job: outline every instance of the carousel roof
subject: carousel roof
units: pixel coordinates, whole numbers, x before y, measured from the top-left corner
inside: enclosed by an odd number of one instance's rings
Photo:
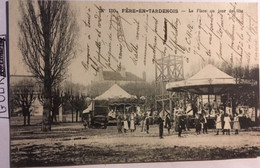
[[[173,91],[180,92],[186,91],[191,92],[197,94],[220,94],[224,93],[229,89],[236,84],[236,79],[222,71],[210,64],[206,65],[203,69],[193,76],[185,80],[175,82],[167,83],[165,88],[169,91]]]
[[[137,97],[128,93],[119,86],[116,84],[113,85],[113,86],[101,95],[95,98],[95,100],[114,100],[119,99],[117,100],[122,99],[137,99]]]

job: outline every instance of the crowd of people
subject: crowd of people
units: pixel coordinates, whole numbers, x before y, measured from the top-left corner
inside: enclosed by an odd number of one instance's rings
[[[169,135],[173,127],[178,133],[178,137],[181,137],[183,130],[190,131],[190,128],[195,128],[195,135],[204,134],[208,134],[208,130],[209,124],[210,127],[214,126],[216,130],[216,135],[219,135],[221,131],[223,135],[230,135],[231,130],[233,127],[234,134],[238,134],[240,129],[241,129],[240,124],[240,120],[238,114],[233,115],[226,113],[225,114],[223,110],[215,109],[216,113],[215,118],[210,117],[210,115],[202,111],[201,113],[196,113],[195,115],[179,114],[175,117],[175,121],[173,120],[173,116],[169,113],[165,112],[164,115],[162,112],[158,114],[156,120],[151,112],[147,112],[139,114],[139,116],[136,112],[124,113],[118,113],[116,116],[116,120],[118,133],[122,133],[135,132],[136,130],[136,124],[140,125],[140,132],[143,132],[149,134],[150,125],[155,123],[158,124],[159,132],[159,138],[163,138],[163,132],[165,128]],[[90,127],[91,117],[87,116],[83,124],[86,127]],[[214,124],[212,125],[212,120],[214,120]],[[210,120],[210,124],[209,123]]]
[[[183,131],[183,130],[188,131],[190,131],[190,129],[193,125],[195,129],[195,134],[198,135],[202,133],[203,134],[208,134],[208,125],[209,117],[205,114],[201,113],[203,114],[196,114],[195,117],[194,121],[192,123],[191,120],[192,116],[186,115],[177,115],[175,124],[175,129],[178,133],[178,135],[180,138]],[[240,123],[238,115],[236,114],[232,117],[232,121],[230,115],[226,113],[217,113],[215,119],[214,118],[215,123],[216,135],[219,135],[221,131],[224,135],[230,135],[231,128],[233,127],[235,134],[238,134],[238,130],[240,130]],[[117,118],[117,125],[118,133],[123,133],[132,132],[136,131],[136,117],[135,113],[131,113],[129,116],[125,115],[118,115]],[[160,113],[157,118],[156,123],[158,124],[159,132],[159,138],[163,138],[163,133],[164,129],[166,129],[168,133],[169,134],[170,134],[174,123],[171,115],[167,112],[165,116],[161,113]],[[149,134],[149,128],[151,124],[151,120],[152,116],[147,113],[144,113],[140,118],[140,131]]]
[[[241,129],[238,115],[236,113],[232,118],[230,114],[224,113],[217,113],[215,118],[214,118],[216,133],[216,135],[219,135],[220,130],[223,134],[228,135],[230,135],[230,132],[233,127],[235,134],[238,134],[238,131]],[[193,124],[195,128],[195,134],[198,135],[202,133],[204,134],[208,134],[208,124],[209,118],[206,114],[202,113],[203,114],[196,114],[195,117]],[[185,130],[190,130],[190,122],[191,124],[190,116],[180,115],[177,117],[176,126],[177,127],[176,131],[178,131],[178,136],[181,137],[182,131]],[[170,127],[166,124],[165,126],[168,130],[170,133],[169,129]],[[160,132],[161,132],[161,127],[159,123],[159,132]],[[162,134],[160,133],[159,134],[160,139],[161,137],[162,139]],[[167,116],[165,120],[166,121],[167,124],[167,120]],[[169,115],[168,113],[166,116]]]

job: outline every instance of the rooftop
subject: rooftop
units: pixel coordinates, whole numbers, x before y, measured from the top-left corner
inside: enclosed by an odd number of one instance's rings
[[[143,81],[145,80],[141,78],[130,72],[125,72],[125,75],[123,75],[119,72],[109,71],[103,71],[103,76],[104,80],[109,80],[124,81]]]

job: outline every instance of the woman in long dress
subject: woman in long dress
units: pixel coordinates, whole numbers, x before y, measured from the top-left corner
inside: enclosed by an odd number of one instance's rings
[[[240,128],[239,118],[237,114],[235,114],[234,121],[233,129],[235,130],[235,134],[238,134],[238,131]]]
[[[128,116],[124,115],[124,133],[128,132],[126,131],[129,130],[128,121],[127,117]]]
[[[134,113],[131,113],[130,116],[130,128],[131,132],[134,132],[135,128],[135,122]]]
[[[224,129],[226,133],[226,135],[230,135],[231,125],[230,124],[231,120],[228,114],[226,114],[226,116],[224,118],[225,126],[224,124]]]
[[[216,128],[217,132],[216,135],[219,135],[219,130],[223,129],[222,128],[222,123],[221,114],[219,113],[217,114],[216,123]]]

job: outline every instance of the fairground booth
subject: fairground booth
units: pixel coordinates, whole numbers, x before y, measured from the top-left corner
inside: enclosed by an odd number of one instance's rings
[[[94,99],[88,108],[89,110],[84,111],[87,112],[91,111],[92,116],[101,115],[107,116],[109,119],[109,123],[117,122],[116,121],[116,117],[119,115],[128,115],[132,112],[136,112],[137,104],[137,97],[128,93],[119,86],[115,83],[114,85],[102,94]]]

